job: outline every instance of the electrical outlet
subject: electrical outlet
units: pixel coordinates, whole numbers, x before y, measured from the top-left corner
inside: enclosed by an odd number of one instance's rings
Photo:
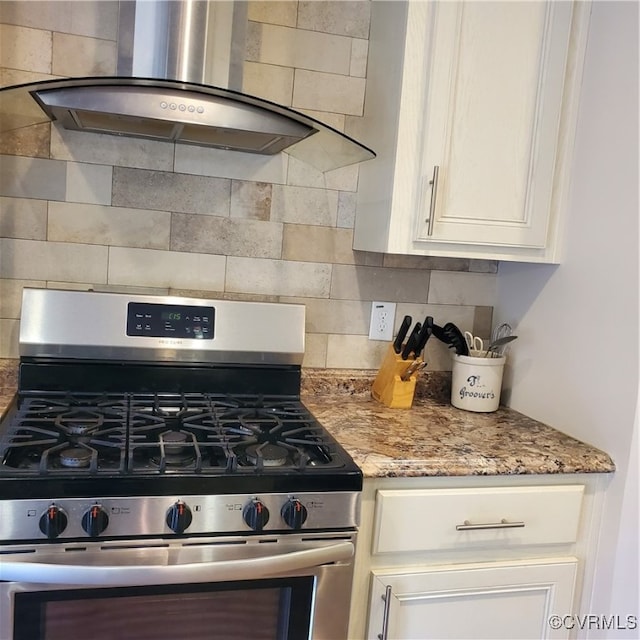
[[[393,337],[393,329],[396,307],[396,303],[386,302],[381,302],[373,301],[372,306],[369,334],[369,339],[374,340],[387,341],[391,341]]]

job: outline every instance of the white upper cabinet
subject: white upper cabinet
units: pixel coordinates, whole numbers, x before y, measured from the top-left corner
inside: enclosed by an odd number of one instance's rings
[[[484,258],[539,262],[558,262],[562,213],[566,206],[570,162],[590,5],[582,2],[447,2],[381,2],[372,3],[368,80],[362,138],[379,154],[377,159],[361,165],[354,249],[406,254]]]

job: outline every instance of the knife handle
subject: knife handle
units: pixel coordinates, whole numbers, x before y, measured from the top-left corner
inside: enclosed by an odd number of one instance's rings
[[[406,335],[411,324],[412,320],[411,316],[405,315],[397,334],[396,338],[393,344],[394,352],[399,355],[402,349],[402,344]]]
[[[433,317],[427,316],[422,326],[420,333],[417,338],[415,351],[416,357],[422,352],[425,347],[428,340],[432,333],[432,329],[434,325]]]
[[[406,381],[410,379],[412,375],[416,374],[421,370],[426,367],[427,363],[416,357],[401,376],[401,381]]]
[[[411,352],[415,352],[417,337],[420,331],[422,326],[420,322],[417,322],[414,327],[405,345],[401,355],[402,359],[405,360],[408,358]]]

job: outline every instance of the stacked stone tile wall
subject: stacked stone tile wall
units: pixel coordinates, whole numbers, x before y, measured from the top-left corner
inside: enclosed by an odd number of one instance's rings
[[[335,368],[377,368],[387,344],[367,339],[371,302],[377,300],[397,302],[397,319],[407,313],[419,319],[429,313],[439,322],[452,321],[481,335],[489,333],[497,267],[493,261],[396,256],[354,251],[352,246],[358,176],[357,165],[324,174],[286,154],[268,157],[153,141],[68,131],[47,123],[0,136],[0,357],[16,357],[21,293],[23,286],[88,289],[303,303],[307,310],[307,346],[304,367]],[[243,90],[299,110],[349,134],[362,114],[366,83],[369,18],[369,2],[284,2],[250,2]],[[108,1],[1,2],[0,7],[0,83],[4,86],[46,78],[114,74],[116,58],[117,3]],[[449,351],[432,341],[427,354],[432,371],[450,369]]]

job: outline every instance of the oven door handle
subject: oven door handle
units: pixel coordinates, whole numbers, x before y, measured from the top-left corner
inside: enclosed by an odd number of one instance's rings
[[[146,565],[138,564],[112,566],[42,563],[27,561],[13,561],[3,558],[0,562],[0,581],[63,585],[108,586],[131,586],[238,580],[249,580],[309,569],[325,564],[348,560],[354,556],[354,544],[346,541],[329,546],[277,555],[226,561],[179,564]]]

